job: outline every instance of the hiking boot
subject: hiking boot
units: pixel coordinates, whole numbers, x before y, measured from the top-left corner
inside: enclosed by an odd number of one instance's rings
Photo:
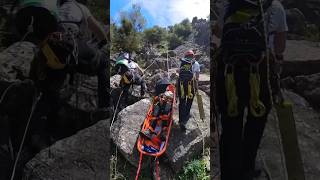
[[[146,137],[151,140],[152,138],[153,133],[149,130],[151,129],[147,129],[144,131],[139,132]]]

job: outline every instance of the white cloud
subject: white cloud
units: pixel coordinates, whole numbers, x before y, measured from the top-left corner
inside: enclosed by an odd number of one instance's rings
[[[142,8],[146,10],[151,15],[154,20],[154,24],[161,26],[173,25],[173,24],[181,22],[183,19],[187,18],[191,19],[196,16],[199,18],[207,18],[210,13],[210,0],[129,0],[128,4],[122,10],[127,10],[134,4],[140,4]]]

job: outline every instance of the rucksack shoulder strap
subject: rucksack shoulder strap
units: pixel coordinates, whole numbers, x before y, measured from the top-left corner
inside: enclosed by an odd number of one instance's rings
[[[226,12],[224,17],[224,21],[232,15],[237,11],[242,8],[246,7],[250,7],[249,3],[244,0],[230,0],[229,3],[228,8],[227,6]],[[273,0],[266,0],[263,5],[263,11],[265,12],[272,4]],[[253,5],[250,6],[253,7]]]

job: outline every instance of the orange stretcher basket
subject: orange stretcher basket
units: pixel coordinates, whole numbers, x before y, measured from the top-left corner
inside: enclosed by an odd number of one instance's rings
[[[138,179],[139,174],[141,167],[142,157],[143,155],[152,156],[156,158],[156,159],[163,154],[166,150],[168,146],[169,136],[170,138],[170,133],[173,122],[173,111],[176,101],[175,93],[176,93],[175,85],[171,84],[167,86],[167,91],[171,91],[173,94],[173,96],[170,111],[167,115],[160,115],[159,120],[163,121],[167,121],[165,126],[163,126],[161,130],[161,134],[164,133],[165,135],[165,140],[163,141],[160,140],[160,145],[158,141],[153,140],[155,139],[151,139],[141,134],[140,133],[137,142],[137,148],[140,153],[140,157],[139,164],[137,172],[136,180]],[[142,126],[141,131],[143,131],[147,129],[150,129],[151,125],[151,122],[157,118],[153,116],[154,104],[155,101],[157,101],[157,97],[154,97],[152,102],[148,110],[147,115]],[[152,152],[146,152],[143,148],[143,146],[151,146],[156,147],[160,151],[151,153]],[[161,148],[161,142],[165,142],[164,143]],[[157,160],[157,166],[159,162]]]

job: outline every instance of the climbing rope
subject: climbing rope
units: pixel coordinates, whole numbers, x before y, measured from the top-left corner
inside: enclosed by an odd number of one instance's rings
[[[143,156],[144,155],[140,152],[139,162],[137,171],[136,175],[135,180],[138,180],[140,174],[142,162]]]
[[[124,90],[122,90],[120,94],[115,108],[112,120],[110,127],[110,131],[111,131],[114,123],[117,112],[118,107],[122,96]]]
[[[159,167],[159,161],[158,157],[155,158],[156,168],[156,180],[160,180],[160,176]]]
[[[31,111],[29,116],[28,119],[24,132],[19,148],[14,164],[11,176],[11,180],[14,180],[15,173],[18,162],[22,151],[23,145],[27,134],[28,128],[29,130],[29,125],[31,121],[33,114],[38,103],[42,95],[41,91],[40,93],[35,99],[32,105]]]
[[[0,100],[0,105],[2,103],[6,95],[11,88],[15,85],[19,84],[21,82],[15,82],[11,84],[5,89],[5,90],[2,94]]]
[[[266,174],[268,180],[273,180],[272,176],[270,172],[270,169],[268,167],[264,157],[263,156],[261,150],[259,153],[259,156],[262,162],[262,164],[264,168],[264,170]]]
[[[146,70],[150,68],[157,60],[156,59],[162,55],[160,55],[155,58],[154,59],[151,64],[144,69],[143,73],[144,73],[142,77],[141,77],[142,79],[145,75],[144,71],[145,73],[146,71]]]
[[[272,93],[270,78],[270,57],[268,45],[268,38],[266,34],[266,29],[264,12],[262,2],[261,0],[258,0],[259,5],[261,14],[262,21],[264,24],[263,28],[264,32],[263,33],[265,41],[266,54],[267,66],[267,81],[268,89],[270,93],[270,97],[269,97],[271,102],[271,106],[274,110],[274,104],[273,100],[271,91]],[[280,155],[281,157],[281,162],[283,169],[284,172],[286,168],[286,167],[284,159],[284,155],[282,147],[282,144],[279,131],[278,132],[276,128],[277,134],[277,138],[279,142],[279,149],[281,153]],[[275,112],[273,112],[274,119],[277,121],[279,121],[279,120],[275,114]],[[288,174],[284,173],[286,177],[285,179],[288,179],[287,175]],[[276,122],[275,125],[276,127]],[[270,176],[271,178],[271,173]]]
[[[169,54],[168,56],[169,51],[167,51],[167,60],[166,58],[167,62],[166,60],[167,64],[167,75],[168,79],[170,79],[169,70],[170,69],[169,64],[169,56],[168,58]]]

